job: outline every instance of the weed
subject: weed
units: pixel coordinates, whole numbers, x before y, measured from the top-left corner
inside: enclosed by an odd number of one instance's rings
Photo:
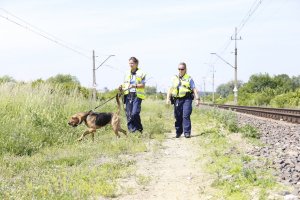
[[[254,138],[259,139],[260,137],[260,135],[258,131],[255,127],[252,126],[247,124],[247,125],[244,126],[240,128],[240,131],[244,137],[250,138]]]
[[[243,155],[242,158],[241,156],[242,162],[247,163],[249,163],[252,159],[252,157],[248,155]]]
[[[138,175],[136,180],[139,185],[146,186],[150,183],[151,179],[151,177],[142,175]]]

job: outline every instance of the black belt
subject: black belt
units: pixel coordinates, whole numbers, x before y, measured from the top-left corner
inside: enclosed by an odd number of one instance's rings
[[[176,97],[174,98],[175,100],[179,99],[179,100],[191,98],[190,96],[186,96],[182,97]]]
[[[132,98],[136,97],[136,92],[129,92],[129,96]]]
[[[192,93],[188,93],[183,97],[174,97],[174,99],[190,99],[188,98],[193,99],[193,94]]]

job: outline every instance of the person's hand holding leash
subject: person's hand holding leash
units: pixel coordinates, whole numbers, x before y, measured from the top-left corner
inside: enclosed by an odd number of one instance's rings
[[[196,99],[196,106],[199,106],[200,104],[200,99]]]
[[[129,90],[131,88],[137,88],[137,84],[130,84],[129,86]]]
[[[166,104],[170,104],[171,102],[169,98],[166,99]]]
[[[123,86],[121,84],[118,88],[121,93],[123,90]]]

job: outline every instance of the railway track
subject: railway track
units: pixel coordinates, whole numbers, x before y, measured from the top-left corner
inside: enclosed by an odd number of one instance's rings
[[[254,115],[266,118],[272,118],[272,119],[284,121],[292,123],[300,124],[300,110],[298,109],[292,109],[272,108],[263,107],[243,106],[228,105],[214,104],[203,104],[201,105],[206,105],[216,107],[223,109],[226,109],[238,112]]]

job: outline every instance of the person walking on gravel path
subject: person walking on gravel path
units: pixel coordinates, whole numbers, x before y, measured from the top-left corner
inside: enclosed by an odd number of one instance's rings
[[[126,106],[127,125],[129,132],[135,133],[133,132],[139,131],[141,134],[143,130],[143,125],[142,125],[140,116],[141,108],[142,101],[145,99],[145,91],[146,75],[138,66],[139,62],[137,58],[133,57],[129,58],[129,63],[130,69],[125,78],[124,84],[119,87],[119,89],[124,91],[124,102]]]
[[[176,131],[176,138],[178,138],[184,133],[185,138],[190,138],[191,134],[191,123],[190,116],[192,112],[192,102],[195,97],[196,101],[196,106],[198,106],[200,102],[200,99],[194,82],[191,76],[187,74],[187,68],[185,62],[180,62],[178,68],[179,73],[172,78],[172,86],[169,90],[167,94],[167,98],[166,103],[169,104],[169,103],[174,104],[175,127]]]

